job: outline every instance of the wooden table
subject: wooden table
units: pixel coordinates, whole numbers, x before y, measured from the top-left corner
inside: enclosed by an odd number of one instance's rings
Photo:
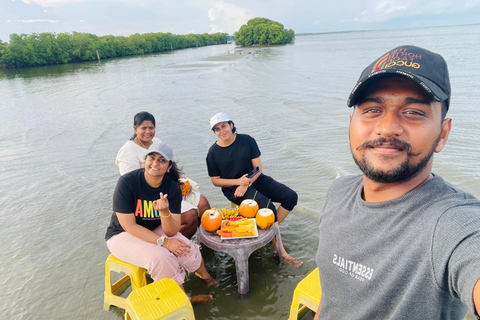
[[[207,232],[201,225],[197,234],[200,242],[201,242],[211,249],[220,252],[226,253],[234,258],[237,276],[238,292],[241,294],[246,294],[249,290],[249,279],[248,260],[251,253],[258,249],[263,247],[270,242],[275,237],[276,240],[277,252],[280,252],[279,230],[277,224],[275,224],[267,230],[258,229],[258,237],[252,238],[243,238],[222,240],[220,236],[213,232]],[[283,258],[279,255],[280,262]]]

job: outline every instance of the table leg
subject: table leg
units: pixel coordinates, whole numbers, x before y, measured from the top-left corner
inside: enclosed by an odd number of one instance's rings
[[[280,243],[279,226],[278,226],[274,224],[272,227],[274,230],[274,234],[276,245],[276,250],[278,254],[280,263],[283,262],[283,258],[280,253]]]
[[[262,231],[258,238],[250,239],[243,241],[236,240],[232,243],[227,241],[223,241],[216,235],[206,232],[204,228],[200,226],[200,230],[197,234],[198,240],[210,248],[217,251],[226,253],[230,256],[234,258],[237,276],[238,292],[243,295],[249,292],[249,277],[248,260],[251,253],[256,250],[264,246],[271,241],[275,236],[277,250],[280,254],[280,243],[279,238],[280,236],[278,226],[274,224],[268,231]],[[283,259],[279,253],[279,259],[281,263]]]
[[[237,248],[233,256],[235,261],[236,272],[237,278],[238,291],[240,294],[244,294],[248,293],[249,289],[249,278],[248,261],[250,253],[249,251],[243,248]]]

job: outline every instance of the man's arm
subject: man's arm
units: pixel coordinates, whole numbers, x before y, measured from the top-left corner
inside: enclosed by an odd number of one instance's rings
[[[473,292],[473,298],[474,304],[476,311],[477,315],[479,315],[480,317],[480,279],[479,279],[474,287]]]

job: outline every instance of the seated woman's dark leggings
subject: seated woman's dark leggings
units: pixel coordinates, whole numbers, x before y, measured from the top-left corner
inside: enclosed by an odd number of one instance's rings
[[[238,205],[245,199],[254,199],[258,204],[260,209],[268,206],[275,214],[275,221],[277,221],[277,214],[275,206],[272,202],[277,202],[281,204],[282,207],[288,211],[290,211],[296,206],[298,199],[297,193],[290,188],[283,184],[278,182],[269,176],[261,174],[259,178],[249,187],[243,197],[237,198],[233,195],[237,187],[232,187],[224,190],[224,195],[232,202]]]

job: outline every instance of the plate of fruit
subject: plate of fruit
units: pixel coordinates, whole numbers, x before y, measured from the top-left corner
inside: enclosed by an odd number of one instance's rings
[[[256,223],[255,218],[231,217],[231,218],[223,220],[221,226],[221,230],[218,230],[217,233],[221,238],[223,240],[243,238],[251,238],[258,237],[258,231]]]

